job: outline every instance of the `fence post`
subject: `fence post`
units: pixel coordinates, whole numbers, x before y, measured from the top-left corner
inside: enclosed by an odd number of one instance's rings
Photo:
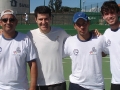
[[[85,7],[85,13],[86,11],[86,5]]]
[[[22,24],[22,14],[20,15],[21,17],[20,24]]]

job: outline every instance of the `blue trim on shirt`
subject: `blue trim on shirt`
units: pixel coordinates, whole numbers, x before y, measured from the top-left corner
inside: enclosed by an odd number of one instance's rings
[[[81,40],[78,35],[77,33],[77,36],[78,40],[82,42],[86,42],[90,40],[92,38],[92,34],[93,33],[89,32],[90,33],[90,37],[86,40]]]
[[[19,34],[17,33],[19,32],[15,31],[15,36],[12,38],[5,38],[3,34],[2,33],[2,37],[6,40],[11,40],[15,38],[17,38],[15,37]]]
[[[110,28],[111,30],[111,31],[115,32],[119,30],[120,28],[119,26],[116,30],[115,28],[114,30]]]

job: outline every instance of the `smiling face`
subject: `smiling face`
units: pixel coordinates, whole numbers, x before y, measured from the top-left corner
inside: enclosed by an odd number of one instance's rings
[[[17,19],[13,16],[15,15],[10,14],[6,14],[2,16],[0,22],[3,32],[10,33],[11,33],[15,32],[15,28],[17,24]]]
[[[81,18],[79,19],[78,19],[76,23],[75,22],[74,27],[77,31],[80,36],[85,36],[89,33],[88,29],[89,25],[89,21],[85,21],[85,20]]]
[[[106,11],[108,12],[103,12],[103,19],[111,26],[113,26],[117,24],[118,23],[118,19],[119,13],[118,13],[114,11]]]
[[[114,29],[118,28],[119,24],[119,22],[118,18],[120,13],[120,10],[117,3],[114,1],[105,1],[101,7],[101,13],[104,20],[109,24],[112,29]]]
[[[36,24],[37,22],[39,29],[40,27],[41,32],[46,33],[48,33],[50,31],[50,27],[51,17],[50,18],[49,14],[37,14],[37,17],[35,18]]]

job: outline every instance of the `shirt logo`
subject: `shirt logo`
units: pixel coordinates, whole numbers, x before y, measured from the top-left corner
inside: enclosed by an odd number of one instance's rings
[[[15,52],[14,50],[13,52],[14,54],[18,54],[21,53],[20,47],[17,47]]]
[[[74,49],[73,51],[74,55],[78,55],[79,51],[78,49]]]
[[[108,39],[106,43],[106,47],[111,46],[111,41]]]
[[[94,46],[92,49],[92,51],[90,51],[91,56],[92,55],[96,55],[97,53],[97,51]]]

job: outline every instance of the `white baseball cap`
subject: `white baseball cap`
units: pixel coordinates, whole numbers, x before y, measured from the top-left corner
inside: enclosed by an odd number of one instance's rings
[[[2,17],[2,16],[8,14],[12,14],[16,19],[16,15],[13,10],[8,9],[3,11],[2,12],[0,16],[0,20]]]

